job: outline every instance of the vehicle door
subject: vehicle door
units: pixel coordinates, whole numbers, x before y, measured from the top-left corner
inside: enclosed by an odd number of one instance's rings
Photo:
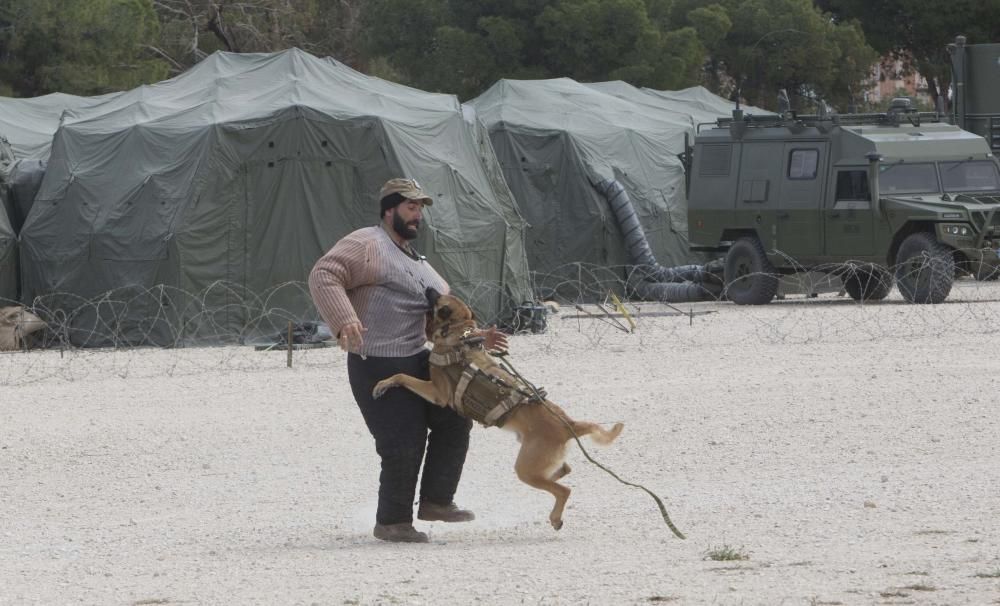
[[[869,189],[868,172],[866,167],[857,167],[836,168],[824,212],[824,224],[826,251],[827,255],[851,259],[873,255],[873,236],[874,220]]]
[[[739,186],[735,212],[735,226],[754,229],[758,235],[766,251],[776,249],[774,217],[778,209],[781,175],[774,158],[782,153],[783,143],[772,141],[745,141],[741,147]]]
[[[823,236],[821,211],[824,194],[828,143],[820,141],[800,141],[784,143],[783,155],[784,165],[778,211],[776,216],[777,242],[776,249],[796,260],[823,255]]]

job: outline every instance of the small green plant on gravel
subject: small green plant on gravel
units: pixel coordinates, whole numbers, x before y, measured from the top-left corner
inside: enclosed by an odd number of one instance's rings
[[[750,559],[749,553],[744,551],[742,547],[738,548],[725,544],[711,548],[706,551],[704,559],[716,561],[741,561]]]
[[[990,572],[982,572],[972,575],[977,578],[1000,578],[1000,568]]]

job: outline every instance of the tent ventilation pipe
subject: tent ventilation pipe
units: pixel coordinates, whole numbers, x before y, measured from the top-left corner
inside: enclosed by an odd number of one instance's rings
[[[628,280],[629,284],[643,299],[670,302],[683,302],[713,300],[718,298],[721,291],[721,282],[716,286],[714,276],[701,265],[686,265],[669,268],[661,266],[654,257],[627,192],[617,179],[602,180],[594,186],[608,200],[624,236],[629,257],[636,265]]]

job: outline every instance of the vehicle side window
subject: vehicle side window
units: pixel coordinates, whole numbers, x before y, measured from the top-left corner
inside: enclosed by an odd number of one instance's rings
[[[870,200],[870,194],[867,171],[865,170],[845,170],[837,172],[836,193],[836,200]]]
[[[796,180],[807,180],[816,179],[817,173],[819,152],[815,149],[794,149],[790,151],[787,175],[789,179]]]
[[[702,147],[701,152],[702,156],[700,166],[700,176],[728,176],[730,173],[730,166],[732,155],[732,146],[728,144],[709,144]]]

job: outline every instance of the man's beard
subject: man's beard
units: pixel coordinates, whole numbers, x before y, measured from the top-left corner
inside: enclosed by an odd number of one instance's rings
[[[393,217],[393,230],[401,237],[407,240],[416,239],[420,222],[418,218],[407,223],[404,221],[397,212]],[[410,229],[411,224],[414,229]]]

